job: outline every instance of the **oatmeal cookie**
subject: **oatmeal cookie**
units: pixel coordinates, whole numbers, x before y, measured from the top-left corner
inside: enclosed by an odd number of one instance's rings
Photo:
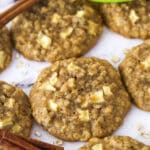
[[[87,144],[78,150],[150,150],[150,146],[145,145],[145,144],[138,141],[130,137],[124,136],[109,136],[111,137],[107,137],[103,139],[93,138],[87,143],[89,144]]]
[[[150,40],[147,40],[142,44],[133,48],[127,55],[123,62],[121,63],[120,68],[120,72],[127,88],[132,97],[135,104],[140,108],[147,111],[150,111]]]
[[[12,33],[14,42],[17,49],[26,57],[33,60],[40,61],[48,61],[53,62],[58,60],[62,60],[68,58],[81,56],[95,45],[99,38],[102,32],[102,25],[101,18],[96,10],[85,0],[45,0],[41,0],[38,4],[34,6],[30,9],[17,17],[13,22]]]
[[[9,131],[16,134],[24,136],[29,136],[32,122],[31,115],[31,108],[29,103],[28,98],[23,91],[19,88],[14,87],[2,81],[0,81],[0,129],[8,130]]]
[[[103,137],[110,134],[118,128],[121,124],[124,118],[130,107],[130,99],[122,84],[119,74],[107,61],[92,57],[86,58],[74,58],[62,61],[58,61],[51,66],[43,70],[37,80],[32,89],[30,94],[30,98],[34,119],[45,128],[51,134],[62,139],[69,141],[86,141],[94,136],[99,137]]]
[[[139,38],[146,39],[150,38],[150,1],[148,0],[132,0],[131,2],[121,3],[102,4],[100,4],[100,12],[101,12],[105,22],[108,27],[114,31],[119,33],[125,36],[125,37],[134,38]]]
[[[0,72],[1,72],[10,64],[12,56],[12,46],[9,33],[8,29],[5,27],[1,29],[0,30]]]

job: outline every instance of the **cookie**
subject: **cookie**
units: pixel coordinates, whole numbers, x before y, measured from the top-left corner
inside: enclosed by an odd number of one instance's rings
[[[118,128],[122,123],[124,118],[130,107],[130,99],[121,82],[120,77],[117,71],[107,61],[92,57],[86,58],[74,58],[66,60],[58,61],[51,66],[42,71],[32,89],[30,95],[30,99],[35,120],[40,124],[51,134],[57,137],[67,141],[86,141],[94,136],[99,137],[103,137],[110,134]]]
[[[8,32],[7,28],[3,27],[5,28],[0,29],[0,72],[1,72],[10,64],[12,56],[12,46],[10,38],[9,31]]]
[[[120,65],[120,72],[126,86],[129,92],[132,97],[135,104],[140,108],[147,111],[150,111],[150,40],[147,40],[142,44],[135,47],[129,52],[124,60]]]
[[[105,22],[108,27],[112,30],[126,37],[133,38],[137,38],[146,39],[150,38],[150,1],[148,0],[132,0],[134,1],[123,3],[100,4],[100,11],[101,12]]]
[[[150,146],[145,145],[145,144],[138,141],[130,137],[124,136],[109,136],[111,137],[107,137],[103,139],[93,138],[87,143],[89,144],[87,144],[81,148],[79,149],[82,150],[150,150]]]
[[[70,0],[72,1],[64,0],[41,0],[40,2],[29,10],[20,15],[14,20],[12,30],[13,39],[16,47],[26,58],[38,61],[48,61],[53,62],[58,60],[62,60],[68,58],[81,56],[89,50],[95,45],[99,38],[102,32],[102,25],[101,18],[98,13],[87,1],[83,0]]]
[[[31,109],[28,98],[23,91],[19,88],[17,88],[2,81],[0,81],[0,129],[7,130],[13,133],[24,136],[29,136],[31,128],[32,121],[31,116]]]

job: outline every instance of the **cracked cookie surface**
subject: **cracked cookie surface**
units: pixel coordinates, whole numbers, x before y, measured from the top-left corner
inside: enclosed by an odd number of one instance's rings
[[[121,63],[120,68],[120,72],[124,81],[125,84],[129,92],[132,97],[135,104],[140,108],[147,111],[150,111],[150,40],[147,40],[142,44],[135,47],[129,52],[123,62]]]
[[[94,136],[103,137],[110,134],[118,128],[122,123],[124,118],[130,107],[130,99],[122,84],[119,74],[107,61],[92,57],[86,58],[74,58],[66,60],[58,61],[51,66],[43,70],[39,76],[31,91],[30,96],[30,100],[35,120],[40,124],[51,134],[62,139],[69,141],[86,141]]]
[[[0,81],[0,129],[7,130],[13,133],[24,136],[29,136],[31,128],[32,120],[31,113],[31,109],[28,98],[22,90],[13,86],[2,81]]]
[[[98,13],[87,1],[83,0],[46,0],[42,1],[42,0],[39,3],[27,11],[17,17],[13,22],[12,33],[15,45],[18,50],[26,57],[33,60],[40,61],[48,61],[53,62],[58,60],[62,60],[67,58],[76,57],[80,56],[84,54],[94,46],[98,40],[102,32],[102,25],[101,18]]]
[[[11,61],[12,57],[12,46],[9,33],[8,29],[6,27],[2,27],[4,28],[0,29],[0,72],[1,72],[6,68],[7,68]]]
[[[150,146],[146,145],[145,144],[138,141],[130,137],[124,136],[109,136],[111,137],[107,137],[103,139],[94,138],[90,139],[90,140],[86,145],[79,149],[80,150],[134,150],[132,149],[137,150],[150,150]]]
[[[134,1],[118,4],[101,4],[100,7],[100,12],[101,12],[105,22],[108,27],[114,31],[123,35],[126,37],[135,38],[139,38],[146,39],[150,38],[150,1],[148,0],[132,0]]]

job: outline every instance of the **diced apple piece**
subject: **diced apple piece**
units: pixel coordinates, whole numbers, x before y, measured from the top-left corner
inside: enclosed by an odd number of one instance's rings
[[[60,33],[60,37],[63,39],[65,39],[72,34],[73,30],[73,29],[74,28],[70,27]]]
[[[45,35],[41,33],[40,32],[37,40],[37,41],[43,48],[47,49],[51,46],[52,42],[52,39],[46,35]]]
[[[90,120],[89,113],[89,111],[87,110],[80,110],[78,111],[79,115],[79,119],[82,121],[85,121],[86,122]]]
[[[92,145],[92,150],[103,150],[102,144],[97,144],[93,146]]]
[[[54,111],[56,111],[54,112],[58,111],[58,105],[54,102],[51,100],[49,102],[49,108]]]
[[[111,88],[108,86],[103,86],[103,90],[105,95],[112,95]]]
[[[91,97],[93,103],[103,103],[105,101],[103,92],[104,91],[100,90],[99,91],[92,94]]]

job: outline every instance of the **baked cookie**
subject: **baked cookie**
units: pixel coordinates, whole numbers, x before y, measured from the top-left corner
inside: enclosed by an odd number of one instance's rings
[[[136,140],[131,138],[132,137],[122,136],[109,136],[111,137],[107,137],[103,139],[93,138],[89,141],[90,142],[81,148],[79,149],[82,150],[150,150],[150,146],[144,145],[144,143],[142,143]]]
[[[29,10],[20,15],[14,20],[12,29],[12,33],[15,45],[18,50],[26,57],[33,60],[40,61],[48,61],[53,62],[55,61],[73,57],[81,56],[95,45],[99,38],[102,32],[102,25],[101,18],[94,8],[85,0],[45,0],[41,0],[40,2]]]
[[[23,91],[19,88],[14,87],[2,81],[0,81],[0,129],[8,130],[8,131],[24,136],[29,136],[32,122],[31,115],[31,108],[29,103],[28,98]]]
[[[127,55],[123,62],[121,63],[120,68],[120,72],[121,74],[125,84],[129,92],[132,97],[135,104],[140,108],[147,111],[150,111],[150,40],[147,40],[142,44],[138,46],[133,48]]]
[[[107,61],[96,58],[73,58],[67,60],[59,61],[55,63],[50,67],[43,70],[39,77],[37,81],[34,85],[30,94],[30,99],[35,120],[45,128],[51,134],[62,139],[69,141],[86,141],[94,136],[103,137],[110,134],[118,128],[121,124],[124,118],[130,107],[130,99],[121,82],[120,77],[117,71]]]
[[[100,12],[101,12],[105,22],[108,27],[114,31],[119,33],[125,36],[125,37],[134,38],[139,38],[146,39],[150,38],[150,1],[148,0],[132,0],[131,2],[121,3],[102,4],[100,4]]]
[[[9,31],[8,32],[7,28],[3,27],[5,28],[0,29],[0,72],[2,71],[10,64],[12,56],[12,46],[10,38]]]

